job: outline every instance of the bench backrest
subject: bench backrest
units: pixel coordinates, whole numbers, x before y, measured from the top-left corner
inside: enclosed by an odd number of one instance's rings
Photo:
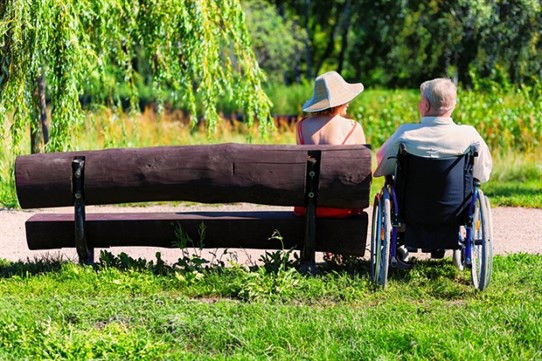
[[[317,161],[318,206],[368,208],[371,179],[371,150],[365,145],[316,146],[312,145],[252,145],[228,143],[213,145],[179,146],[37,154],[17,157],[15,165],[16,185],[19,201],[22,208],[38,208],[74,205],[74,160],[83,161],[82,178],[85,203],[91,205],[157,201],[191,201],[203,203],[221,203],[244,202],[271,205],[291,206],[304,204],[308,174],[308,163]]]

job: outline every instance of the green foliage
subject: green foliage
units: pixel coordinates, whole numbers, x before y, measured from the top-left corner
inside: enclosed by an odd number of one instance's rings
[[[0,205],[9,208],[15,208],[18,204],[17,196],[15,190],[15,184],[13,176],[7,175],[0,173]]]
[[[539,60],[542,49],[542,39],[540,35],[542,21],[542,7],[538,1],[433,0],[429,1],[349,0],[328,1],[324,0],[312,0],[307,2],[278,0],[272,3],[289,19],[299,18],[307,33],[307,43],[300,55],[302,60],[297,73],[311,79],[327,70],[337,70],[349,79],[360,80],[370,86],[413,87],[430,78],[448,76],[467,86],[472,86],[472,76],[497,81],[509,81],[514,84],[528,83],[540,81],[542,66]]]
[[[243,12],[238,0],[216,1],[171,0],[138,3],[122,0],[55,1],[51,0],[8,0],[0,4],[0,125],[7,121],[7,114],[13,113],[11,132],[12,146],[17,153],[26,126],[31,122],[36,106],[33,100],[38,72],[43,69],[47,82],[47,89],[51,104],[51,129],[48,150],[67,150],[70,145],[67,141],[74,126],[83,119],[79,98],[87,87],[113,105],[120,106],[119,90],[125,87],[129,92],[131,109],[137,109],[138,97],[138,81],[149,81],[159,96],[169,92],[173,99],[182,97],[195,124],[198,114],[205,118],[211,131],[219,119],[215,105],[221,97],[228,96],[244,111],[249,125],[257,117],[263,133],[269,128],[269,102],[261,86],[262,75],[252,50]],[[150,79],[141,79],[138,68],[150,69]],[[196,105],[199,101],[202,111],[198,113]]]
[[[542,161],[539,150],[542,143],[542,84],[502,87],[491,81],[476,80],[474,90],[459,89],[459,102],[453,116],[456,122],[473,125],[481,134],[488,144],[494,159],[494,171],[490,182],[484,186],[495,205],[512,205],[542,208],[538,191]],[[158,114],[149,110],[136,118],[117,112],[102,110],[88,115],[83,124],[76,128],[69,145],[75,149],[99,149],[115,147],[143,147],[165,145],[241,142],[295,144],[295,123],[283,124],[266,138],[262,137],[256,128],[237,122],[222,122],[217,125],[216,139],[208,139],[205,130],[194,129],[189,126],[183,116],[175,112]],[[368,142],[375,152],[400,124],[420,121],[417,108],[419,90],[399,90],[367,89],[350,104],[349,111],[351,116],[363,126]],[[312,94],[312,84],[304,82],[293,86],[269,85],[265,88],[274,104],[273,113],[303,116],[300,107]],[[17,205],[16,196],[12,177],[14,156],[7,150],[10,146],[10,136],[0,137],[0,205],[11,208]],[[380,179],[374,179],[373,192],[381,187]],[[23,147],[29,149],[27,137]],[[513,200],[516,189],[519,196]]]
[[[267,84],[265,88],[268,95],[272,102],[272,113],[278,115],[302,115],[302,104],[312,96],[313,88],[313,82],[303,81],[302,82],[286,86],[279,83],[273,83]]]
[[[476,81],[474,91],[459,91],[459,103],[453,118],[460,123],[473,125],[484,137],[491,148],[505,152],[509,149],[516,149],[521,152],[533,152],[537,153],[542,143],[542,82],[537,82],[534,86],[523,85],[516,87],[503,88],[500,84],[489,81]]]
[[[474,126],[486,141],[494,154],[505,153],[513,151],[537,154],[542,141],[542,83],[531,86],[512,87],[508,89],[503,89],[493,82],[486,82],[485,87],[492,85],[491,89],[483,88],[478,84],[474,90],[459,89],[458,104],[453,115],[454,120],[460,124],[466,124]],[[349,110],[354,119],[360,121],[364,128],[369,143],[378,148],[401,124],[419,122],[419,115],[417,105],[419,98],[419,90],[367,90],[354,100]]]
[[[249,359],[313,360],[346,359],[537,359],[541,358],[540,341],[542,334],[542,291],[539,280],[542,276],[542,259],[540,255],[515,254],[495,257],[492,283],[485,292],[476,292],[469,283],[468,271],[460,272],[452,266],[450,260],[418,261],[414,270],[394,272],[385,291],[371,287],[366,271],[354,277],[339,271],[314,277],[302,277],[291,268],[278,273],[253,272],[241,267],[228,267],[219,271],[208,270],[190,282],[182,281],[179,272],[157,275],[144,270],[86,267],[65,263],[58,266],[44,263],[38,267],[29,263],[0,262],[0,359]]]
[[[247,27],[251,35],[252,41],[252,46],[260,66],[266,73],[270,82],[281,82],[286,78],[290,77],[293,70],[299,64],[300,58],[298,54],[303,49],[306,38],[306,33],[297,23],[296,18],[291,19],[281,17],[274,6],[263,0],[252,0],[248,1],[242,1],[243,8],[246,14],[247,21]]]
[[[363,127],[368,143],[372,145],[376,151],[384,141],[392,135],[399,125],[406,123],[419,122],[419,114],[417,109],[417,105],[419,100],[419,91],[403,90],[366,90],[352,102],[349,108],[349,112],[352,117],[360,122]]]
[[[122,252],[117,256],[108,251],[102,250],[99,258],[98,267],[103,268],[115,268],[124,271],[131,270],[142,271],[152,269],[153,263],[141,258],[136,260],[126,254],[127,253]],[[162,264],[161,256],[158,251],[156,254],[157,259],[157,263]]]

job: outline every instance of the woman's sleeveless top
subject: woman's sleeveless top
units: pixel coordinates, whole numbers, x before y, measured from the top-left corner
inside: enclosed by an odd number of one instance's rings
[[[316,212],[316,218],[342,218],[349,217],[361,214],[363,210],[361,209],[322,207],[317,207]],[[305,144],[302,132],[302,122],[306,119],[302,119],[297,126],[298,138],[301,144]],[[304,216],[307,208],[300,206],[295,206],[294,209],[294,214],[297,216]],[[345,144],[348,139],[354,131],[359,124],[355,121],[354,125],[341,144]]]

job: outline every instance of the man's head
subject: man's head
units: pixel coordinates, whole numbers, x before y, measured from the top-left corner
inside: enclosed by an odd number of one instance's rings
[[[419,106],[421,116],[451,116],[456,104],[457,96],[457,89],[454,83],[449,79],[443,78],[432,79],[421,84],[420,88],[421,96],[421,100]]]

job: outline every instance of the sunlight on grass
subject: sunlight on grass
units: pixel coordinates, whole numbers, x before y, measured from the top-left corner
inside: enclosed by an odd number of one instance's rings
[[[339,269],[321,273],[315,277],[304,277],[292,267],[269,272],[262,268],[229,267],[157,269],[157,263],[129,260],[117,265],[98,263],[95,268],[51,260],[35,263],[0,261],[0,331],[0,359],[107,359],[114,355],[115,359],[238,359],[323,360],[336,359],[355,360],[400,359],[540,359],[542,296],[539,280],[542,276],[542,255],[518,254],[494,257],[493,281],[485,292],[477,292],[470,283],[467,269],[462,272],[453,267],[449,259],[417,262],[413,271],[396,270],[390,274],[389,287],[382,291],[369,282],[367,261],[359,261],[352,273]]]
[[[514,153],[509,151],[503,154],[498,154],[493,156],[494,160],[494,165],[491,177],[492,180],[500,182],[513,181],[523,182],[530,181],[540,181],[542,178],[542,152],[524,153]]]
[[[499,154],[494,157],[494,167],[490,181],[481,187],[485,193],[491,200],[493,206],[511,206],[537,208],[542,208],[542,154],[519,154],[509,152],[503,155]]]

